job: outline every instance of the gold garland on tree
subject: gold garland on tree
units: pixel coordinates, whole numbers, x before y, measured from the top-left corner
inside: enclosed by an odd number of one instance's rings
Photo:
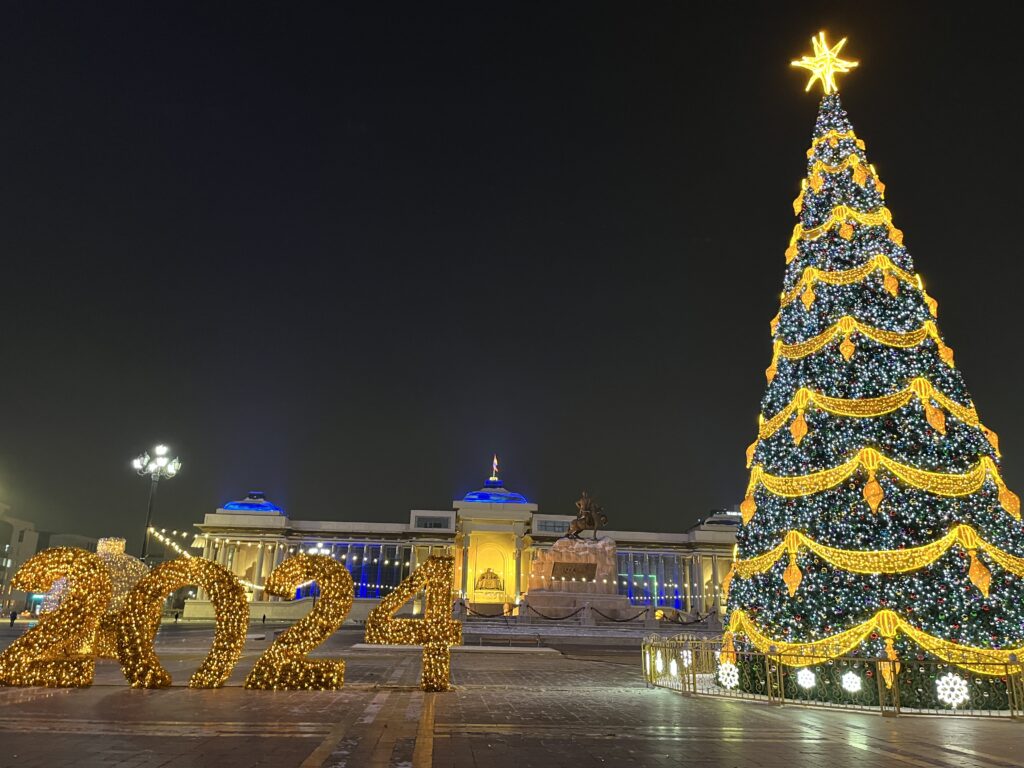
[[[957,524],[940,539],[926,545],[894,550],[865,551],[840,549],[819,543],[800,531],[790,530],[779,545],[760,555],[735,562],[722,584],[723,599],[727,599],[733,578],[746,578],[769,571],[779,559],[788,554],[789,564],[782,575],[790,596],[795,596],[802,580],[802,574],[796,562],[800,549],[807,549],[823,560],[848,572],[864,574],[889,574],[912,572],[935,562],[957,544],[968,553],[970,560],[968,575],[974,585],[988,598],[992,575],[977,555],[980,550],[1006,570],[1018,576],[1024,576],[1024,559],[1011,554],[982,539],[974,528],[966,524]]]
[[[799,297],[806,310],[810,309],[815,299],[814,286],[817,283],[840,286],[861,282],[876,271],[882,273],[884,287],[893,296],[898,296],[900,280],[922,291],[932,317],[937,317],[937,302],[924,291],[922,281],[919,275],[913,275],[894,264],[889,257],[883,254],[876,254],[860,266],[844,270],[825,270],[811,266],[806,267],[793,288],[781,294],[779,307],[784,308]]]
[[[791,263],[798,254],[798,242],[816,240],[837,226],[842,239],[851,240],[854,234],[853,222],[868,226],[876,226],[883,225],[887,227],[890,240],[897,245],[903,245],[903,232],[892,225],[892,215],[888,208],[882,206],[877,212],[871,213],[861,212],[842,204],[835,206],[824,223],[816,227],[805,229],[801,223],[795,224],[785,255],[787,264]]]
[[[995,649],[967,646],[943,639],[915,627],[893,610],[882,609],[869,619],[849,629],[815,641],[793,643],[774,639],[762,632],[742,609],[735,609],[730,616],[729,627],[723,642],[721,661],[736,661],[732,635],[743,634],[761,653],[768,654],[786,666],[798,667],[822,663],[851,652],[876,631],[885,641],[889,665],[880,665],[887,687],[891,687],[893,679],[892,672],[900,670],[892,641],[899,632],[905,634],[924,650],[942,660],[981,675],[1000,676],[1024,672],[1024,648]]]
[[[758,439],[747,448],[747,467],[750,468],[758,441],[767,439],[774,434],[796,414],[789,427],[793,439],[798,446],[809,431],[804,415],[807,408],[813,405],[833,415],[857,418],[870,418],[889,414],[907,405],[916,397],[924,407],[926,419],[930,426],[942,435],[946,433],[946,418],[942,408],[967,425],[978,428],[984,433],[998,456],[1000,455],[997,434],[982,424],[973,405],[966,406],[956,402],[937,389],[926,378],[918,377],[910,380],[906,388],[894,393],[873,398],[851,399],[831,397],[807,388],[800,388],[788,405],[768,420],[759,416]]]
[[[903,482],[917,489],[948,497],[966,496],[978,492],[988,479],[998,487],[1000,505],[1015,519],[1020,520],[1020,499],[1007,488],[991,456],[983,456],[975,467],[963,474],[955,474],[932,472],[903,464],[881,454],[873,448],[862,448],[852,459],[835,467],[800,476],[779,476],[766,473],[761,465],[755,465],[752,469],[745,498],[740,507],[744,525],[751,520],[757,508],[753,493],[760,485],[776,496],[793,498],[815,494],[837,486],[862,468],[868,471],[868,479],[861,494],[875,513],[884,497],[884,492],[876,478],[876,471],[882,467]]]
[[[856,349],[850,337],[856,332],[874,341],[895,348],[908,348],[916,346],[930,338],[937,345],[940,358],[951,368],[954,364],[953,350],[946,345],[939,335],[934,321],[928,320],[918,329],[905,332],[891,331],[874,327],[857,320],[851,316],[843,316],[833,325],[821,333],[803,342],[786,343],[780,339],[774,340],[772,361],[765,373],[769,383],[774,380],[777,370],[778,358],[783,357],[790,359],[800,359],[819,351],[838,338],[843,338],[839,349],[845,360],[850,361]]]

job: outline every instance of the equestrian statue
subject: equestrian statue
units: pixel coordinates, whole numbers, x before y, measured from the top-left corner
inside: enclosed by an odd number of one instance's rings
[[[597,537],[597,530],[607,525],[608,519],[601,506],[597,504],[595,500],[590,497],[587,491],[583,491],[580,498],[576,503],[578,512],[576,519],[571,522],[565,538],[574,539],[579,539],[581,533],[587,530],[593,530],[595,541]]]

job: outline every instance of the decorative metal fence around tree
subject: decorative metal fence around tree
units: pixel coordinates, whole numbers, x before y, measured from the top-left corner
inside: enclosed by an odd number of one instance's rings
[[[971,662],[986,673],[971,672],[935,659],[890,660],[858,657],[840,657],[821,663],[803,665],[799,659],[776,654],[737,651],[723,659],[721,643],[684,636],[671,637],[651,636],[642,645],[643,674],[648,685],[674,690],[684,694],[755,700],[781,705],[786,704],[875,712],[889,716],[913,714],[1001,717],[1024,720],[1024,680],[1020,674],[1011,673],[1007,665]]]

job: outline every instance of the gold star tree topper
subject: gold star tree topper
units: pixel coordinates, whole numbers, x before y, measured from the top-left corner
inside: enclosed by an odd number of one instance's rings
[[[825,32],[819,32],[817,36],[811,38],[814,56],[805,56],[797,61],[792,61],[791,65],[809,70],[812,74],[804,91],[809,91],[816,81],[820,82],[825,94],[830,94],[838,90],[835,79],[836,74],[845,74],[857,66],[859,62],[840,59],[838,55],[848,39],[844,38],[831,48],[826,41]]]

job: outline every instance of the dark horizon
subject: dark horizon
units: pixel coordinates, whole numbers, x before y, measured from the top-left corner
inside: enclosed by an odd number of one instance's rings
[[[550,513],[570,513],[582,488],[601,501],[614,528],[672,532],[743,498],[745,449],[753,438],[793,212],[818,101],[789,61],[809,51],[811,35],[825,28],[861,66],[839,81],[844,104],[887,188],[887,203],[930,293],[939,301],[938,322],[985,423],[1000,435],[1008,486],[1024,493],[1024,416],[1016,405],[1013,309],[1021,271],[1014,228],[1021,203],[1017,82],[1021,56],[1009,25],[914,4],[862,4],[825,15],[818,6],[757,5],[739,12],[662,3],[633,6],[555,3],[500,7],[457,4],[374,7],[186,6],[9,5],[2,28],[5,178],[0,185],[3,247],[8,264],[0,427],[0,501],[44,530],[141,540],[147,487],[128,467],[133,456],[163,441],[185,462],[180,476],[161,485],[154,523],[179,530],[250,489],[262,490],[296,519],[403,521],[411,508],[441,509],[482,484],[496,451],[508,486]]]

